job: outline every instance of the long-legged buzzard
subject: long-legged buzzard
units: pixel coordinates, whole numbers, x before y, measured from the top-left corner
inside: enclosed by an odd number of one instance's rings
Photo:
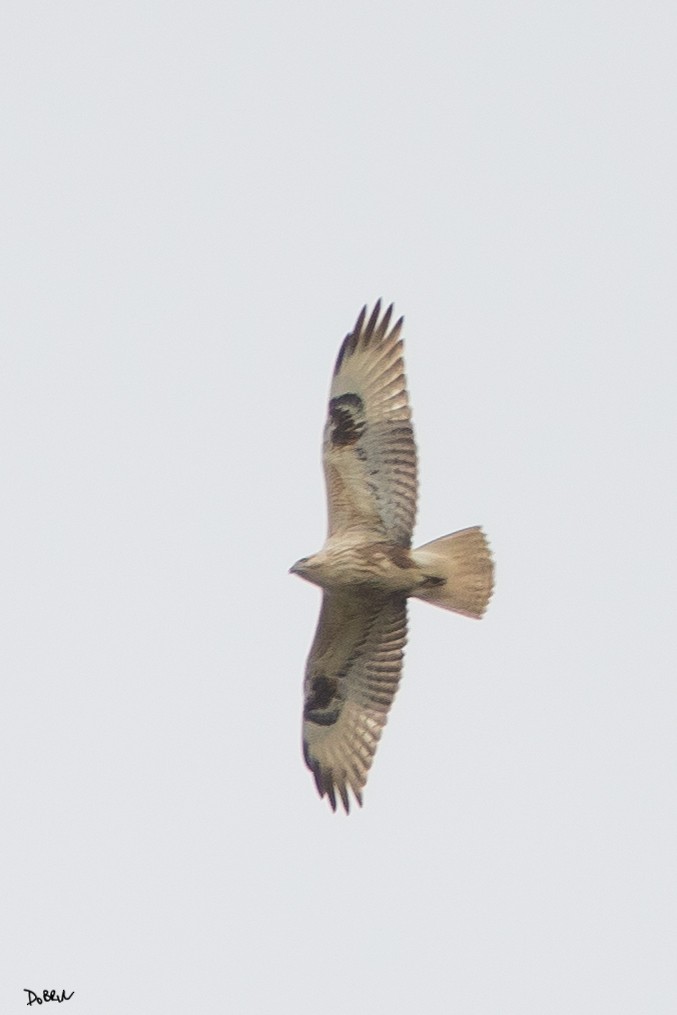
[[[322,610],[306,667],[303,735],[305,760],[314,775],[320,796],[326,796],[335,811],[338,792],[347,813],[350,805],[349,787],[360,805],[367,776],[400,679],[407,628],[407,597],[413,596],[465,616],[481,618],[493,589],[493,561],[480,527],[466,528],[411,550],[417,496],[417,458],[405,380],[401,334],[403,317],[391,328],[392,304],[381,318],[379,301],[368,319],[366,306],[340,348],[331,385],[328,417],[324,431],[323,458],[328,500],[328,538],[319,553],[295,562],[290,571],[323,588]]]

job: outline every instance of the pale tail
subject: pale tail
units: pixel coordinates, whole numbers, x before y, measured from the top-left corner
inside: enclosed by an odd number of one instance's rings
[[[493,562],[486,538],[479,527],[471,527],[439,538],[412,551],[412,557],[430,581],[410,594],[420,599],[449,610],[474,618],[480,618],[485,611],[493,590]]]

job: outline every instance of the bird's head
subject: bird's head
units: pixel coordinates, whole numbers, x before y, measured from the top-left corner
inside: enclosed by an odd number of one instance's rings
[[[311,582],[316,582],[316,576],[320,562],[314,557],[303,557],[294,563],[289,570],[289,573],[297,575]]]
[[[298,560],[290,567],[289,572],[291,574],[296,574],[303,577],[309,565],[310,558],[306,557],[303,557]]]

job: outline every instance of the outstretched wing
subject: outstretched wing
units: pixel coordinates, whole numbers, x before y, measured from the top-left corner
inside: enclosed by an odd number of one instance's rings
[[[328,499],[329,535],[352,531],[368,531],[378,538],[410,548],[416,512],[417,480],[416,452],[405,379],[401,340],[402,318],[389,330],[393,307],[389,307],[381,319],[379,300],[365,325],[367,307],[363,308],[352,331],[344,340],[337,359],[331,386],[328,417],[324,434],[323,457]]]
[[[314,774],[320,796],[327,796],[335,811],[337,791],[348,814],[350,805],[349,787],[361,806],[363,788],[400,679],[407,629],[406,598],[400,595],[385,597],[353,590],[349,592],[325,592],[317,629],[306,667],[303,736],[305,761]]]

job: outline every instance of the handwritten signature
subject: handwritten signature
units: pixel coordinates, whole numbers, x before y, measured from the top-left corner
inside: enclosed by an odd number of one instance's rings
[[[69,994],[62,990],[60,997],[55,990],[42,990],[42,998],[36,993],[31,990],[24,988],[24,990],[29,996],[26,1006],[30,1006],[35,1003],[42,1004],[51,1001],[56,1001],[60,1003],[73,997],[74,991]]]

